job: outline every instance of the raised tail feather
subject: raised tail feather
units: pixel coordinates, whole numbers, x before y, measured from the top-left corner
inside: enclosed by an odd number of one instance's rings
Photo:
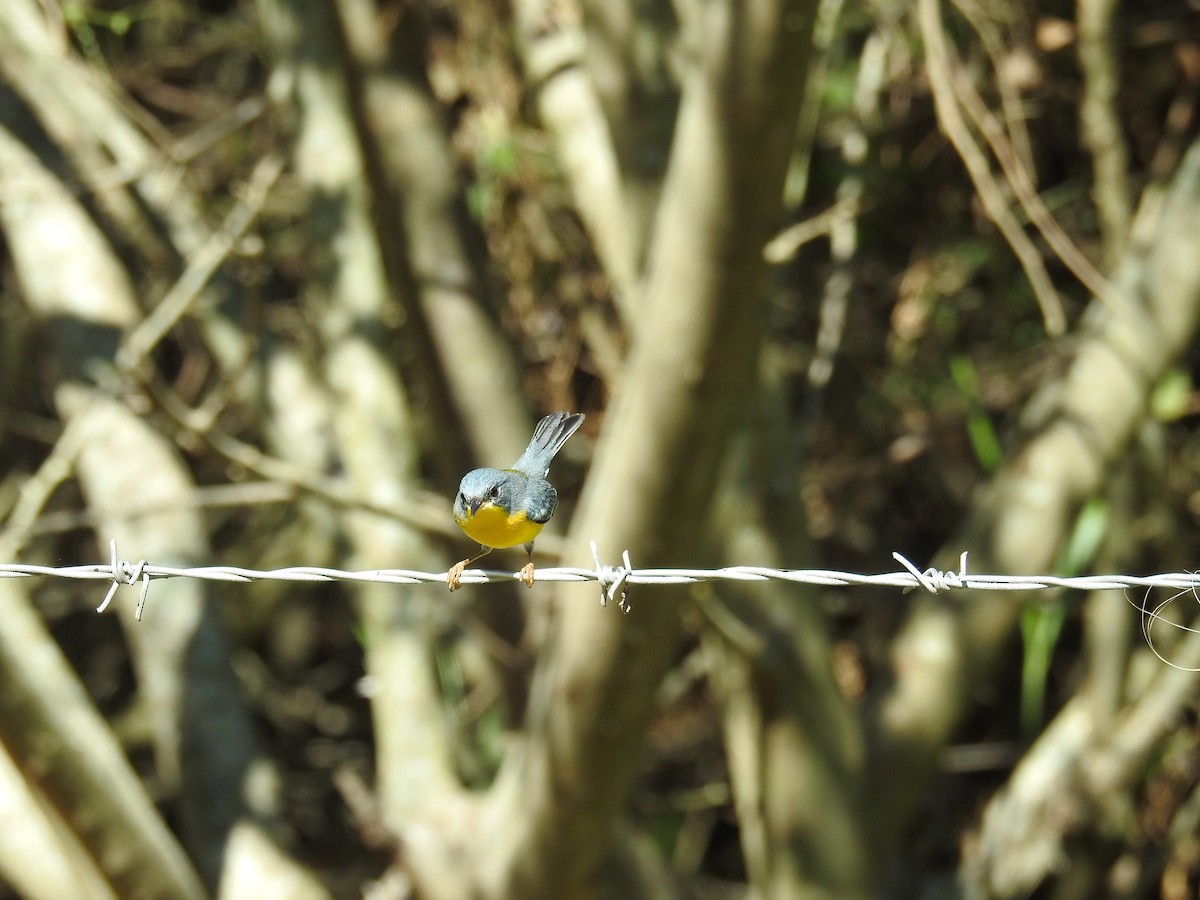
[[[537,426],[530,444],[512,468],[529,476],[544,478],[548,471],[550,463],[570,436],[577,430],[584,420],[584,414],[578,413],[555,412],[542,419]]]

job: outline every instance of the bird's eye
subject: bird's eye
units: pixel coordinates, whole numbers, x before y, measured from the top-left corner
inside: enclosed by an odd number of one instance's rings
[[[464,504],[466,503],[466,499],[465,494],[466,493],[460,492],[459,496],[459,500]]]
[[[493,485],[489,491],[489,498],[493,500],[497,499],[499,496],[500,490],[498,485]]]

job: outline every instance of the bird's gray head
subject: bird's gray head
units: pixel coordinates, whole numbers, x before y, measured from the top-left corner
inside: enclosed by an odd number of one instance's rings
[[[509,512],[523,499],[526,478],[519,473],[489,468],[481,468],[469,472],[462,478],[454,505],[455,518],[462,518],[469,514],[473,516],[482,505],[489,502]]]

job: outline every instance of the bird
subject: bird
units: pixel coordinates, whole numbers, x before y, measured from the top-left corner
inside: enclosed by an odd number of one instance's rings
[[[520,572],[521,580],[532,589],[534,568],[532,558],[535,539],[557,509],[557,491],[546,479],[552,459],[586,418],[582,413],[555,412],[543,418],[536,427],[529,445],[512,467],[507,469],[481,468],[470,471],[462,478],[453,507],[454,519],[463,532],[480,545],[479,552],[455,564],[447,573],[447,582],[450,592],[460,587],[463,572],[468,565],[496,549],[524,545],[529,560]]]

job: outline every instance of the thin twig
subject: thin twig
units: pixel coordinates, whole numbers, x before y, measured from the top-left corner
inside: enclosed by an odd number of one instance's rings
[[[1117,307],[1124,301],[1117,289],[1097,270],[1063,230],[1041,200],[1030,174],[1019,161],[1012,145],[998,122],[978,93],[960,71],[954,81],[956,95],[975,126],[987,142],[1023,210],[1060,260],[1093,295],[1111,307]]]
[[[347,482],[323,475],[279,457],[272,456],[254,445],[244,442],[214,426],[209,416],[199,413],[199,421],[194,419],[192,410],[171,393],[159,392],[154,395],[161,409],[181,431],[195,436],[220,457],[267,481],[289,485],[304,493],[324,500],[338,507],[356,509],[399,521],[424,531],[455,538],[460,534],[448,517],[449,501],[440,495],[426,491],[414,492],[402,506],[382,507],[358,496]],[[555,550],[553,536],[539,537],[538,547],[553,554]]]
[[[940,126],[956,150],[974,185],[986,212],[1010,246],[1030,283],[1041,309],[1047,333],[1055,337],[1065,332],[1066,320],[1059,298],[1046,270],[1040,253],[1018,223],[1007,203],[985,156],[975,142],[964,119],[955,97],[950,59],[937,0],[918,0],[918,21],[926,51],[927,70]]]
[[[1005,46],[991,15],[1002,7],[992,6],[985,10],[976,0],[952,0],[955,7],[964,17],[978,35],[995,75],[995,82],[1006,126],[1005,130],[1012,144],[1013,152],[1022,169],[1031,174],[1031,180],[1036,186],[1036,179],[1032,178],[1035,171],[1029,133],[1025,123],[1027,117],[1023,109],[1021,97],[1013,85],[1014,77],[1006,73],[1012,71],[1013,50]]]
[[[1112,28],[1116,0],[1078,0],[1077,8],[1079,61],[1083,76],[1083,91],[1080,106],[1081,140],[1094,161],[1092,195],[1096,208],[1105,263],[1111,269],[1118,259],[1127,239],[1132,212],[1132,191],[1128,175],[1129,153],[1117,108],[1119,84],[1119,66]]]
[[[59,511],[40,515],[27,526],[29,536],[43,536],[99,526],[116,520],[134,520],[178,510],[182,507],[197,509],[213,509],[258,506],[294,502],[299,491],[292,484],[270,481],[253,481],[241,483],[198,487],[183,501],[178,498],[149,502],[139,502],[135,500],[120,508],[103,508],[91,506],[84,509]],[[14,556],[3,542],[4,538],[0,535],[0,555]],[[11,525],[15,515],[9,521]]]
[[[222,226],[192,255],[184,272],[155,308],[139,325],[126,335],[116,356],[116,369],[125,372],[132,371],[153,349],[180,320],[197,300],[211,278],[240,241],[261,210],[271,189],[284,168],[284,157],[272,154],[260,160],[251,175],[244,197],[227,216]]]
[[[52,449],[34,474],[23,483],[19,497],[0,534],[0,557],[15,558],[35,531],[38,518],[43,508],[61,484],[71,477],[78,456],[85,442],[88,422],[92,421],[88,417],[76,416],[70,420]]]
[[[863,212],[867,205],[860,196],[852,196],[839,200],[824,210],[802,221],[787,227],[768,242],[763,251],[764,259],[773,264],[782,264],[792,258],[801,246],[830,233],[839,225],[854,218]]]

